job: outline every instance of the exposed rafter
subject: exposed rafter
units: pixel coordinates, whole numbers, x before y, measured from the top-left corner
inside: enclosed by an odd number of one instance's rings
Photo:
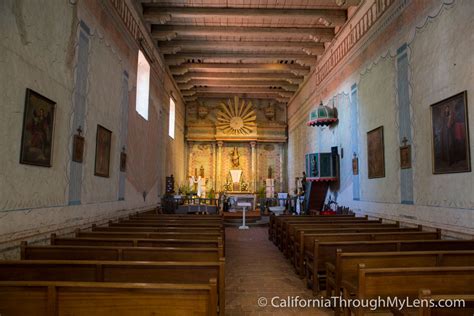
[[[345,23],[347,18],[345,10],[313,9],[294,9],[290,10],[286,9],[264,8],[234,8],[196,7],[174,7],[152,6],[145,6],[143,12],[144,17],[147,22],[163,24],[175,18],[230,18],[234,17],[239,18],[253,18],[257,19],[274,18],[284,19],[289,18],[303,19],[316,22],[322,25],[331,26],[339,26]]]
[[[247,73],[243,76],[242,73],[223,73],[217,72],[213,73],[201,72],[189,72],[184,75],[175,76],[175,81],[178,83],[187,83],[193,80],[208,80],[212,79],[216,80],[235,81],[253,81],[258,80],[259,82],[278,81],[285,81],[291,84],[301,84],[305,78],[302,76],[296,76],[290,73]]]
[[[271,62],[282,60],[290,60],[301,65],[313,65],[316,61],[316,57],[304,54],[297,54],[295,53],[286,55],[282,53],[242,53],[238,52],[230,53],[222,53],[218,52],[210,53],[203,53],[196,52],[192,53],[182,53],[173,55],[165,56],[166,61],[168,65],[179,65],[191,61],[205,61],[210,59],[214,61],[218,60],[224,62],[230,62],[236,60],[240,62],[264,61]]]
[[[189,90],[198,87],[202,86],[209,87],[267,87],[278,87],[283,89],[283,90],[295,92],[298,88],[298,85],[290,84],[285,81],[273,81],[251,80],[242,80],[238,81],[234,80],[216,80],[203,79],[199,80],[192,80],[187,83],[183,83],[177,84],[181,90]]]
[[[250,38],[258,38],[263,39],[274,38],[276,39],[284,37],[304,37],[308,40],[312,40],[316,42],[322,42],[331,41],[334,37],[334,31],[330,28],[314,28],[286,27],[259,27],[225,26],[195,26],[191,27],[183,25],[153,25],[151,33],[152,37],[158,40],[170,40],[178,37],[179,36],[230,36]]]
[[[282,103],[286,103],[291,99],[288,97],[283,97],[275,93],[270,93],[264,94],[258,93],[236,92],[230,94],[226,92],[222,93],[207,92],[203,93],[199,92],[192,95],[187,96],[183,96],[185,102],[191,102],[201,100],[212,100],[210,99],[218,100],[227,99],[231,96],[239,96],[239,98],[250,99],[254,99],[271,100]]]
[[[244,73],[248,72],[255,73],[260,73],[264,72],[269,73],[290,73],[299,76],[307,75],[310,71],[310,67],[296,64],[280,63],[250,63],[246,64],[242,63],[186,63],[179,66],[170,66],[170,70],[173,75],[183,75],[190,71],[215,72],[235,72]]]
[[[160,51],[164,54],[175,54],[179,52],[188,52],[192,51],[209,52],[223,51],[224,53],[239,50],[245,50],[253,52],[259,52],[263,51],[270,52],[280,52],[283,54],[290,54],[296,52],[303,52],[309,55],[321,55],[324,51],[324,44],[311,41],[302,42],[296,41],[228,41],[206,40],[176,40],[172,41],[161,41],[158,43]]]
[[[225,94],[232,95],[236,93],[241,93],[244,89],[245,93],[258,94],[275,94],[281,97],[286,97],[290,98],[293,94],[293,92],[285,91],[284,89],[280,88],[256,87],[245,87],[245,89],[238,87],[233,86],[231,87],[200,87],[194,88],[190,90],[183,90],[182,92],[183,96],[192,96],[201,93],[206,93]]]
[[[272,102],[286,103],[303,82],[321,56],[323,56],[328,43],[334,39],[336,31],[347,22],[349,6],[358,5],[362,0],[326,0],[310,1],[306,0],[278,1],[251,1],[217,0],[207,1],[187,0],[183,1],[165,0],[135,0],[141,7],[144,21],[149,25],[150,33],[187,102],[194,102],[199,99],[232,98],[236,96],[243,98],[267,99]]]

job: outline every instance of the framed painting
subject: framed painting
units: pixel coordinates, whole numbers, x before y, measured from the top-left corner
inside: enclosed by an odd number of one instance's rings
[[[471,172],[470,151],[467,105],[467,92],[465,91],[460,93],[432,105],[431,106],[432,136],[432,162],[433,174],[438,174],[467,172]]]
[[[367,150],[368,172],[368,179],[381,178],[385,177],[385,168],[384,145],[384,134],[383,125],[377,128],[368,132],[367,135]]]
[[[79,135],[74,135],[73,141],[73,145],[72,160],[79,163],[82,163],[83,161],[84,145],[85,141],[84,137],[83,137]]]
[[[96,144],[95,167],[95,175],[102,177],[109,177],[110,157],[111,148],[112,132],[101,125],[97,125]]]
[[[400,146],[400,168],[403,169],[407,169],[411,168],[411,145]]]
[[[25,109],[24,112],[21,143],[20,156],[20,163],[45,167],[51,167],[53,144],[54,116],[56,103],[49,99],[30,89],[26,89]]]

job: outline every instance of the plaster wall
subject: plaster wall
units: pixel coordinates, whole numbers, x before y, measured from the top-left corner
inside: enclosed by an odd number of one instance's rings
[[[164,69],[153,70],[151,78],[149,120],[144,120],[135,112],[136,70],[138,47],[103,1],[81,1],[74,5],[69,2],[7,0],[0,3],[0,105],[3,114],[0,119],[0,257],[9,258],[18,256],[19,240],[42,242],[53,232],[67,234],[73,230],[121,216],[133,211],[150,208],[157,204],[164,189],[164,177],[172,173],[180,180],[184,178],[184,105],[173,83]],[[19,164],[20,148],[26,88],[32,89],[56,102],[53,141],[52,167],[48,168]],[[71,129],[74,115],[73,96],[77,88],[76,73],[80,61],[77,56],[80,22],[87,26],[89,39],[84,133],[85,141],[84,161],[82,165],[82,192],[80,205],[68,205],[70,178],[72,136],[76,131]],[[112,145],[109,178],[94,176],[95,143],[97,123],[112,131]],[[125,92],[128,96],[128,134],[126,139],[127,165],[124,200],[118,200],[119,181],[120,139],[122,116],[121,106],[123,91],[122,85],[124,73],[128,74],[128,86]],[[169,95],[174,95],[176,99],[176,136],[174,140],[168,136]]]
[[[445,236],[464,237],[474,233],[474,176],[473,172],[441,175],[433,175],[432,169],[430,105],[465,90],[468,95],[469,125],[473,126],[474,118],[469,101],[474,92],[473,72],[474,60],[472,53],[474,46],[473,34],[469,31],[474,27],[474,3],[464,0],[450,1],[432,0],[426,1],[396,1],[394,5],[401,10],[388,12],[369,35],[367,41],[356,47],[352,53],[341,62],[321,85],[316,87],[314,73],[289,104],[289,164],[288,168],[290,188],[294,189],[294,178],[300,176],[304,168],[304,155],[316,151],[327,151],[330,146],[338,146],[344,149],[344,157],[341,161],[341,180],[339,185],[332,186],[329,194],[341,205],[349,206],[358,213],[381,217],[410,224],[421,224],[442,229]],[[397,80],[397,49],[407,44],[410,123],[412,136],[413,205],[401,204],[401,193],[399,149],[399,106]],[[310,111],[322,101],[330,106],[342,95],[349,97],[353,86],[357,87],[358,116],[354,121],[347,117],[357,114],[348,101],[346,108],[335,102],[339,113],[339,123],[333,128],[320,129],[304,126]],[[378,179],[367,179],[367,132],[383,124],[384,130],[386,177]],[[350,132],[353,124],[357,124],[359,160],[360,200],[353,198],[353,177],[350,165],[352,156]],[[471,154],[474,148],[472,127],[470,133]]]

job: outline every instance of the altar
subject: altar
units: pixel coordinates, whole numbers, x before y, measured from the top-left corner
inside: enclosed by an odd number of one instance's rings
[[[251,203],[249,204],[251,205],[246,208],[250,211],[254,211],[256,208],[256,195],[254,194],[250,194],[247,192],[235,192],[229,191],[231,192],[226,192],[225,197],[226,198],[229,205],[228,212],[235,212],[239,210],[242,210],[242,207],[237,204],[241,203]]]
[[[225,195],[231,198],[234,203],[248,201],[253,204],[248,211],[257,209],[257,195],[262,196],[267,189],[267,196],[273,196],[275,192],[287,192],[286,165],[287,154],[285,145],[287,138],[286,112],[277,105],[264,103],[246,98],[242,99],[236,97],[225,100],[217,100],[215,104],[198,104],[199,110],[186,116],[188,129],[186,136],[185,158],[187,167],[187,175],[192,192],[201,197],[221,197]],[[267,176],[270,169],[273,176]],[[189,111],[193,110],[190,106]]]

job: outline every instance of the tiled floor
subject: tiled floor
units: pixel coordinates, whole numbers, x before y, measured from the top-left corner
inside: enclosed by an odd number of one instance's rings
[[[304,308],[276,308],[271,306],[271,301],[274,296],[285,300],[289,297],[314,298],[311,291],[306,288],[304,282],[295,273],[293,268],[278,249],[267,238],[267,228],[253,227],[249,230],[242,231],[235,228],[226,228],[226,315],[234,316],[253,315],[333,315],[332,311],[328,309]],[[258,299],[264,297],[261,301],[267,301],[267,307],[259,307]]]

